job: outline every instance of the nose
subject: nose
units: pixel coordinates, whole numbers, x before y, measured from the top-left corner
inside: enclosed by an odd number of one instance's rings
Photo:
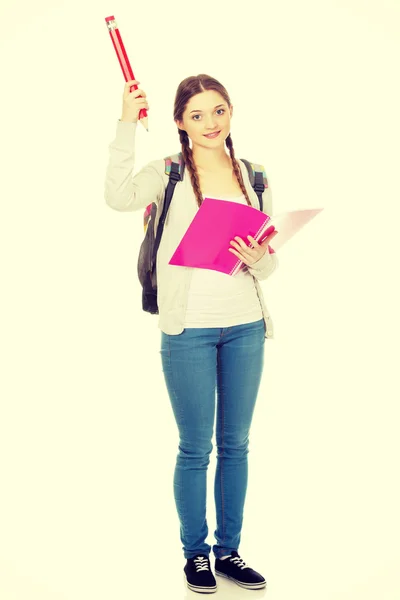
[[[209,130],[210,133],[216,130],[216,124],[214,118],[210,118],[207,122],[207,124],[206,129]]]

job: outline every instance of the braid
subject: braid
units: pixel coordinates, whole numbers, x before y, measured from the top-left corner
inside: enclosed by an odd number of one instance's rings
[[[238,162],[235,157],[231,135],[230,133],[226,139],[226,144],[230,152],[232,162],[235,175],[249,206],[251,206],[251,202],[244,184],[242,175],[240,167]]]
[[[183,160],[189,171],[194,192],[197,199],[198,206],[201,206],[203,198],[198,177],[197,169],[193,159],[193,155],[192,150],[189,145],[189,138],[187,132],[178,128],[182,149]],[[231,135],[226,138],[226,143],[229,149],[235,175],[237,180],[249,206],[251,206],[251,202],[244,184],[240,167],[238,162],[235,157]]]
[[[182,153],[185,165],[188,167],[194,192],[197,199],[198,206],[200,207],[202,203],[203,199],[199,181],[198,176],[197,169],[195,164],[193,158],[192,150],[189,145],[189,138],[187,132],[178,128],[182,149]]]

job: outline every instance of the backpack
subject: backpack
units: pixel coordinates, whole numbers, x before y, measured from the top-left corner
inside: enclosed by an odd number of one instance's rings
[[[165,173],[169,175],[169,181],[166,189],[162,211],[156,233],[153,229],[157,212],[157,204],[153,202],[147,206],[144,212],[144,228],[145,236],[140,248],[137,269],[140,282],[142,286],[142,307],[144,311],[153,314],[159,314],[157,299],[157,288],[156,259],[168,211],[177,182],[183,180],[185,166],[181,152],[171,156],[165,157]],[[260,210],[263,211],[263,202],[262,195],[268,183],[265,171],[263,166],[241,159],[247,167],[251,184],[259,199]]]

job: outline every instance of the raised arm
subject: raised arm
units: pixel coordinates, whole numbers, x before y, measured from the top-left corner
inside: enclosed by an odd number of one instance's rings
[[[106,172],[104,194],[105,202],[113,209],[119,211],[133,211],[142,209],[153,202],[158,203],[165,191],[165,185],[160,171],[163,161],[151,161],[133,177],[133,172],[135,164],[135,136],[137,123],[118,121],[116,136],[109,146],[109,160]]]

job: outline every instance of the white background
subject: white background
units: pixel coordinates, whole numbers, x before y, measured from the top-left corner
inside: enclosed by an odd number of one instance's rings
[[[240,555],[267,578],[270,600],[397,600],[400,596],[399,387],[399,134],[399,60],[400,4],[396,1],[333,0],[221,2],[69,2],[23,0],[1,9],[1,242],[0,596],[6,600],[86,600],[195,597],[183,584],[183,556],[171,484],[179,440],[162,373],[157,317],[143,313],[136,264],[143,233],[142,213],[117,213],[104,204],[104,180],[109,150],[121,112],[124,81],[104,19],[114,14],[135,74],[149,98],[149,133],[138,126],[135,173],[147,162],[181,150],[172,111],[175,92],[182,78],[204,72],[218,78],[226,87],[233,103],[232,136],[236,155],[265,165],[273,195],[275,213],[300,208],[324,207],[324,211],[279,252],[280,267],[262,286],[275,325],[275,339],[266,341],[265,369],[250,438],[249,479]],[[214,544],[215,516],[213,494],[215,445],[208,473],[208,542]],[[246,598],[253,593],[219,578],[219,598]]]

